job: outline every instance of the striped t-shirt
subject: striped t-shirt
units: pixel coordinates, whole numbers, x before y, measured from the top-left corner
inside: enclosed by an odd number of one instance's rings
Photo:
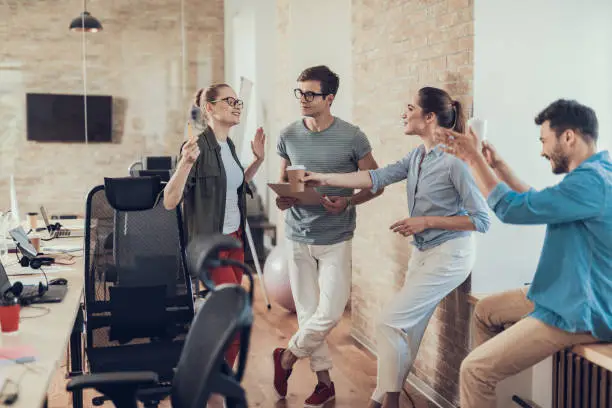
[[[289,161],[291,165],[304,165],[308,171],[323,173],[350,173],[358,170],[358,161],[371,152],[371,147],[366,136],[358,127],[336,117],[330,127],[320,132],[313,132],[307,128],[302,120],[296,121],[281,131],[280,137],[277,145],[277,151],[280,156]],[[294,206],[286,212],[286,234],[288,238],[294,241],[315,245],[330,245],[352,239],[356,224],[356,214],[354,208],[335,215],[327,212],[322,205]],[[318,188],[320,193],[330,196],[351,196],[354,191],[350,189],[325,186]]]

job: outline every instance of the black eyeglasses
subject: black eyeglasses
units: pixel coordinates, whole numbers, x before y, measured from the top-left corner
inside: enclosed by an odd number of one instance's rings
[[[210,103],[216,103],[220,101],[223,101],[227,103],[230,107],[241,109],[243,108],[244,104],[242,100],[231,97],[227,97],[218,100],[210,101]]]
[[[297,99],[301,99],[304,98],[306,102],[312,102],[316,96],[326,97],[329,94],[322,93],[318,93],[310,91],[304,92],[301,89],[298,88],[294,89],[294,94]]]

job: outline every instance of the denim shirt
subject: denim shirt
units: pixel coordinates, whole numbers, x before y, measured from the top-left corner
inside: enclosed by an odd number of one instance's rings
[[[546,224],[546,234],[538,265],[527,297],[535,304],[535,309],[530,315],[546,323],[568,332],[589,332],[602,341],[612,341],[612,163],[608,152],[604,151],[593,155],[568,174],[559,184],[539,191],[531,190],[524,193],[514,192],[506,183],[499,183],[489,195],[488,203],[503,223],[531,225]]]
[[[411,217],[432,216],[468,216],[477,231],[483,233],[487,231],[490,225],[490,219],[486,201],[480,192],[470,172],[465,163],[455,157],[444,152],[437,146],[426,153],[425,145],[421,145],[412,151],[402,159],[385,167],[370,171],[374,192],[388,185],[406,179],[407,188],[408,208]],[[439,229],[429,229],[414,235],[413,243],[419,250],[424,250],[434,247],[452,239],[470,235],[472,231],[455,231]]]

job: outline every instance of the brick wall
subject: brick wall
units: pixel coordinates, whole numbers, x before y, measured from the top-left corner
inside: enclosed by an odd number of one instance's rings
[[[181,14],[181,2],[173,0],[94,1],[88,3],[88,10],[103,23],[103,32],[86,35],[87,53],[87,86],[89,94],[113,95],[114,144],[43,144],[26,141],[26,126],[25,95],[29,92],[83,94],[81,34],[68,31],[69,22],[82,11],[82,0],[39,0],[35,1],[7,0],[1,8],[0,43],[0,124],[0,211],[9,207],[8,174],[15,174],[21,213],[34,210],[43,203],[53,212],[84,212],[84,196],[94,186],[103,182],[103,176],[125,176],[129,165],[143,155],[176,154],[181,141],[190,100],[197,87],[223,79],[223,0],[184,0],[185,44],[183,57]]]
[[[353,119],[369,136],[378,163],[384,165],[399,159],[418,144],[419,140],[402,134],[400,115],[405,105],[419,88],[426,85],[443,87],[470,108],[472,98],[473,0],[388,0],[383,8],[378,0],[354,0],[352,4],[353,24]],[[353,245],[353,284],[351,305],[354,337],[369,347],[374,346],[374,321],[387,301],[403,284],[411,249],[408,240],[394,235],[386,228],[394,222],[407,216],[405,184],[399,183],[387,188],[384,195],[358,208],[357,230]],[[455,405],[458,401],[457,381],[459,365],[467,351],[469,310],[466,294],[470,284],[469,280],[449,295],[435,312],[425,336],[413,373],[423,382]],[[291,21],[291,0],[277,0],[277,28],[275,85],[277,94],[274,116],[277,123],[287,123],[295,118],[295,113],[287,102],[286,90],[293,82],[295,73],[289,72],[291,43],[288,34]],[[280,235],[283,229],[282,217],[278,224]],[[269,157],[275,154],[272,142]]]
[[[389,164],[399,159],[419,143],[419,139],[403,135],[400,114],[405,105],[420,87],[428,85],[441,87],[470,107],[472,91],[473,17],[473,0],[387,0],[383,8],[380,2],[372,0],[355,0],[353,4],[354,120],[366,133],[372,142],[375,156],[380,165]],[[358,208],[357,236],[354,241],[353,260],[354,264],[352,310],[354,336],[368,345],[373,346],[374,321],[387,301],[402,286],[412,247],[407,239],[393,235],[387,229],[393,222],[408,217],[405,184],[399,183],[386,189],[385,194],[374,201]],[[469,281],[445,299],[435,313],[424,338],[414,370],[415,375],[453,404],[458,402],[457,382],[459,365],[467,350],[469,308],[465,294],[469,289]]]

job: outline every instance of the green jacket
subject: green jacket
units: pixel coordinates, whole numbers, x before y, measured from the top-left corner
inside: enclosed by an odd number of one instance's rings
[[[185,231],[187,235],[187,243],[197,236],[205,236],[215,233],[222,233],[225,214],[225,209],[227,185],[225,170],[221,157],[221,149],[211,128],[207,127],[198,137],[198,145],[201,153],[193,166],[188,177],[183,194],[183,208]],[[245,242],[246,200],[246,193],[253,195],[247,183],[243,182],[238,191],[243,247]],[[237,156],[233,142],[228,138],[227,142],[234,158],[244,173],[244,169]]]

